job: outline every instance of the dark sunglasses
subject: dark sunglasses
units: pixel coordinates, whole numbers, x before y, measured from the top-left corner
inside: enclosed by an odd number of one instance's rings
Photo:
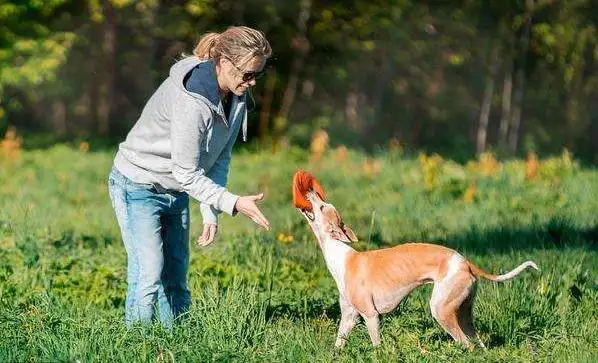
[[[266,70],[265,68],[260,71],[252,71],[246,72],[239,68],[233,61],[228,58],[227,58],[234,67],[242,74],[242,78],[243,82],[248,82],[255,79],[256,80],[261,78],[266,74]]]
[[[255,79],[256,80],[260,79],[261,78],[266,74],[266,70],[265,69],[260,71],[254,72],[255,71],[247,72],[241,72],[242,74],[242,79],[244,82],[248,82]]]

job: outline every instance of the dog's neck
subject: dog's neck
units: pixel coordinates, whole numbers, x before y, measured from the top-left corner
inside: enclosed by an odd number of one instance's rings
[[[340,294],[344,296],[345,294],[345,282],[346,260],[349,254],[356,251],[354,249],[343,242],[334,239],[324,233],[315,233],[321,249],[323,253],[326,264],[337,285]]]

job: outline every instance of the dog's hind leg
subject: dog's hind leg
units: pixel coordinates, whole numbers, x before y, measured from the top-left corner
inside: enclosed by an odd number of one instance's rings
[[[341,297],[339,300],[339,304],[341,309],[341,320],[339,325],[338,332],[335,344],[336,347],[340,348],[344,346],[346,342],[348,335],[354,327],[356,325],[359,314],[355,308],[349,304],[346,300]]]
[[[449,280],[440,280],[434,287],[430,304],[432,314],[439,324],[452,336],[454,340],[463,344],[470,349],[472,344],[469,342],[468,335],[463,331],[459,321],[458,314],[459,309],[463,303],[469,296],[472,283],[471,275],[463,273],[455,275]]]
[[[368,330],[369,335],[372,342],[373,346],[377,346],[380,344],[379,319],[379,314],[375,314],[370,316],[362,315],[365,321],[366,326]]]
[[[470,339],[477,341],[480,346],[484,349],[486,348],[482,341],[479,337],[475,329],[474,321],[473,316],[473,305],[475,300],[476,292],[476,283],[474,282],[470,288],[470,293],[458,309],[457,314],[459,324],[462,330],[466,336]]]

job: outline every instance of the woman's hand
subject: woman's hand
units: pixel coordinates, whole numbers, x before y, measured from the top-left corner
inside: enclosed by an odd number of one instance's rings
[[[204,228],[202,234],[198,239],[197,242],[197,246],[199,247],[203,247],[207,246],[213,242],[217,233],[219,227],[215,224],[204,224]]]
[[[242,196],[238,199],[235,205],[235,209],[239,212],[245,215],[251,219],[255,223],[261,226],[269,231],[270,229],[269,221],[265,217],[257,206],[256,202],[263,200],[263,193],[257,194],[259,195]]]

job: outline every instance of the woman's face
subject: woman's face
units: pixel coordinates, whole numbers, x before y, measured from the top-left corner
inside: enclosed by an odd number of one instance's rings
[[[220,60],[219,84],[223,91],[230,91],[238,96],[242,96],[248,89],[250,87],[256,85],[256,78],[260,77],[266,61],[263,57],[257,56],[240,66],[233,63],[234,62],[224,56]]]

